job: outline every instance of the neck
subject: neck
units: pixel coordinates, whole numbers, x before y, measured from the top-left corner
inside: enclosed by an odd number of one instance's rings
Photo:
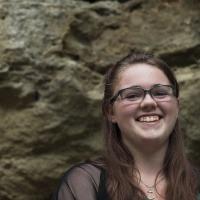
[[[129,150],[133,155],[135,163],[135,165],[138,170],[134,171],[134,177],[138,180],[139,186],[142,189],[146,196],[148,200],[161,200],[165,199],[166,184],[166,180],[163,173],[162,172],[163,164],[167,149],[168,145],[168,141],[162,143],[154,140],[155,141],[150,140],[146,140],[146,141],[137,145],[138,144],[131,144],[127,141],[128,142],[124,141],[127,146]]]
[[[155,145],[151,144],[147,145],[139,145],[141,146],[137,148],[137,145],[131,145],[131,148],[128,147],[131,152],[132,153],[134,158],[135,164],[140,174],[140,178],[142,178],[142,180],[146,182],[146,184],[152,185],[154,183],[155,179],[160,171],[162,169],[164,160],[168,145],[168,142],[164,143],[166,144],[158,145],[157,144]]]
[[[142,175],[142,174],[155,177],[161,169],[162,169],[165,155],[166,151],[166,148],[162,147],[164,148],[158,149],[158,150],[147,154],[147,153],[136,150],[134,152],[134,157],[136,166]]]
[[[139,183],[140,187],[144,192],[145,193],[148,200],[160,200],[165,198],[166,182],[166,180],[162,171],[164,159],[167,149],[168,144],[163,145],[159,147],[161,148],[155,148],[153,152],[153,150],[148,152],[137,149],[132,150],[134,154],[135,164],[138,170],[135,174]]]

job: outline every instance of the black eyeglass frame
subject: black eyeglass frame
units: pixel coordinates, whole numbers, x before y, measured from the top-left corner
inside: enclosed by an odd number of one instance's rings
[[[120,94],[125,90],[133,88],[139,88],[143,90],[144,91],[144,95],[143,97],[144,99],[147,93],[154,99],[153,95],[151,94],[151,90],[156,87],[159,86],[166,86],[172,88],[173,95],[176,97],[177,97],[177,93],[175,87],[176,86],[170,85],[156,84],[154,85],[149,89],[145,89],[139,86],[133,86],[126,88],[124,88],[118,91],[115,95],[110,98],[110,103],[113,104],[116,100],[118,97],[118,96],[122,96]]]

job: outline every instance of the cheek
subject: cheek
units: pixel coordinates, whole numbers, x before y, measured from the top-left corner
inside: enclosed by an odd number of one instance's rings
[[[137,108],[135,106],[131,105],[120,105],[115,107],[114,107],[113,111],[113,115],[117,123],[118,122],[119,122],[134,118],[135,113],[137,112]]]
[[[176,118],[178,117],[179,109],[179,104],[178,100],[174,99],[173,100],[166,102],[160,102],[158,105],[158,106],[163,112],[166,116],[171,116],[172,118]]]
[[[175,101],[173,105],[172,107],[171,105],[171,110],[170,108],[172,115],[176,118],[177,118],[179,113],[179,106],[178,101]]]
[[[171,123],[171,126],[174,126],[177,120],[179,112],[179,108],[177,103],[176,102],[172,105],[169,105],[168,108],[167,106],[165,110],[167,118],[168,118],[169,126]]]

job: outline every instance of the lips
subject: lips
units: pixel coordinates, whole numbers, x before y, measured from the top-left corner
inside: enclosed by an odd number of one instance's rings
[[[142,122],[147,122],[147,123],[159,121],[161,118],[161,116],[159,115],[154,115],[156,114],[152,115],[143,115],[137,118],[137,121]]]

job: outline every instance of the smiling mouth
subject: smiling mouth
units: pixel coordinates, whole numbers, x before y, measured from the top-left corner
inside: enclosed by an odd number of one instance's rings
[[[161,117],[157,115],[153,115],[151,116],[142,116],[137,119],[137,121],[142,122],[147,122],[147,123],[159,121],[161,118]]]

